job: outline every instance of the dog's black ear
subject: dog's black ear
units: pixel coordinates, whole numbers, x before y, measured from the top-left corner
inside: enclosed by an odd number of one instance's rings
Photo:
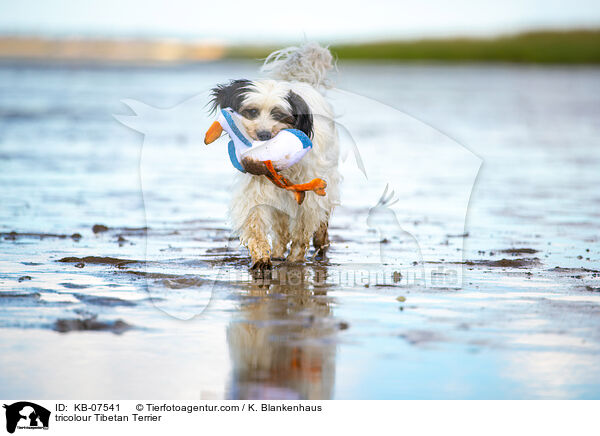
[[[286,98],[290,105],[294,119],[294,128],[295,128],[305,133],[308,137],[312,139],[313,133],[313,116],[306,102],[297,94],[290,90]]]
[[[244,96],[248,91],[247,87],[251,84],[251,81],[244,79],[237,79],[225,84],[218,85],[211,90],[211,101],[210,99],[211,112],[215,112],[219,108],[224,108],[231,107],[236,113],[240,109]]]

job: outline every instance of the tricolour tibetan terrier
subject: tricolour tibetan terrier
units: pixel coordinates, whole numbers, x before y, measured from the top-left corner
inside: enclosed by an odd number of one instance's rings
[[[339,185],[341,180],[338,170],[339,147],[338,136],[331,108],[320,91],[327,83],[326,74],[333,67],[331,52],[315,43],[273,52],[266,60],[262,70],[271,78],[260,80],[251,80],[240,79],[216,86],[212,91],[213,99],[213,109],[230,107],[242,116],[242,121],[249,135],[256,140],[268,140],[283,129],[294,128],[303,131],[313,141],[313,149],[298,163],[283,171],[282,175],[294,183],[302,183],[319,177],[327,182],[326,196],[318,196],[311,192],[307,193],[304,202],[299,206],[289,191],[278,188],[265,177],[239,173],[230,208],[230,216],[234,232],[239,236],[241,243],[248,248],[253,263],[252,268],[261,271],[271,268],[271,258],[285,258],[289,245],[288,261],[304,261],[312,239],[315,249],[315,258],[322,259],[329,244],[328,231],[328,221],[335,205],[339,204]]]

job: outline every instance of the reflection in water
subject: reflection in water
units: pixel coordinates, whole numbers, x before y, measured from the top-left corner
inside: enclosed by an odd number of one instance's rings
[[[332,336],[340,326],[332,319],[331,298],[327,296],[328,287],[325,283],[327,271],[324,266],[281,266],[275,270],[272,278],[248,283],[247,294],[240,307],[240,319],[233,321],[228,328],[227,337],[233,368],[229,391],[230,399],[330,399],[333,392],[335,369],[336,342]]]

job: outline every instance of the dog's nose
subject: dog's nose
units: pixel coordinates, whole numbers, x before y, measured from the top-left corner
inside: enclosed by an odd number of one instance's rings
[[[271,133],[268,131],[258,131],[257,133],[257,137],[258,139],[263,141],[271,139]]]

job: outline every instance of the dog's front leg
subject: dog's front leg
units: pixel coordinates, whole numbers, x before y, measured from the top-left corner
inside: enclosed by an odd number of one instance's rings
[[[287,250],[287,246],[290,240],[289,221],[289,217],[285,212],[276,211],[274,213],[272,226],[273,238],[273,243],[272,258],[277,259],[283,259]]]
[[[304,218],[302,215],[297,218],[293,224],[291,237],[292,241],[289,254],[286,260],[290,262],[303,262],[310,244],[310,238],[313,234],[305,226]]]
[[[307,240],[301,239],[293,239],[291,245],[290,252],[286,260],[290,262],[304,262],[307,250],[309,246],[309,238],[305,239]]]
[[[264,210],[260,207],[255,207],[248,215],[246,219],[240,235],[241,242],[248,248],[252,261],[252,265],[251,269],[259,271],[268,270],[272,268],[271,259],[271,249],[266,234],[267,222]]]
[[[313,244],[315,249],[315,253],[314,258],[317,260],[326,260],[326,252],[330,244],[328,233],[328,221],[323,221],[320,225],[319,229],[315,233],[313,237]]]

